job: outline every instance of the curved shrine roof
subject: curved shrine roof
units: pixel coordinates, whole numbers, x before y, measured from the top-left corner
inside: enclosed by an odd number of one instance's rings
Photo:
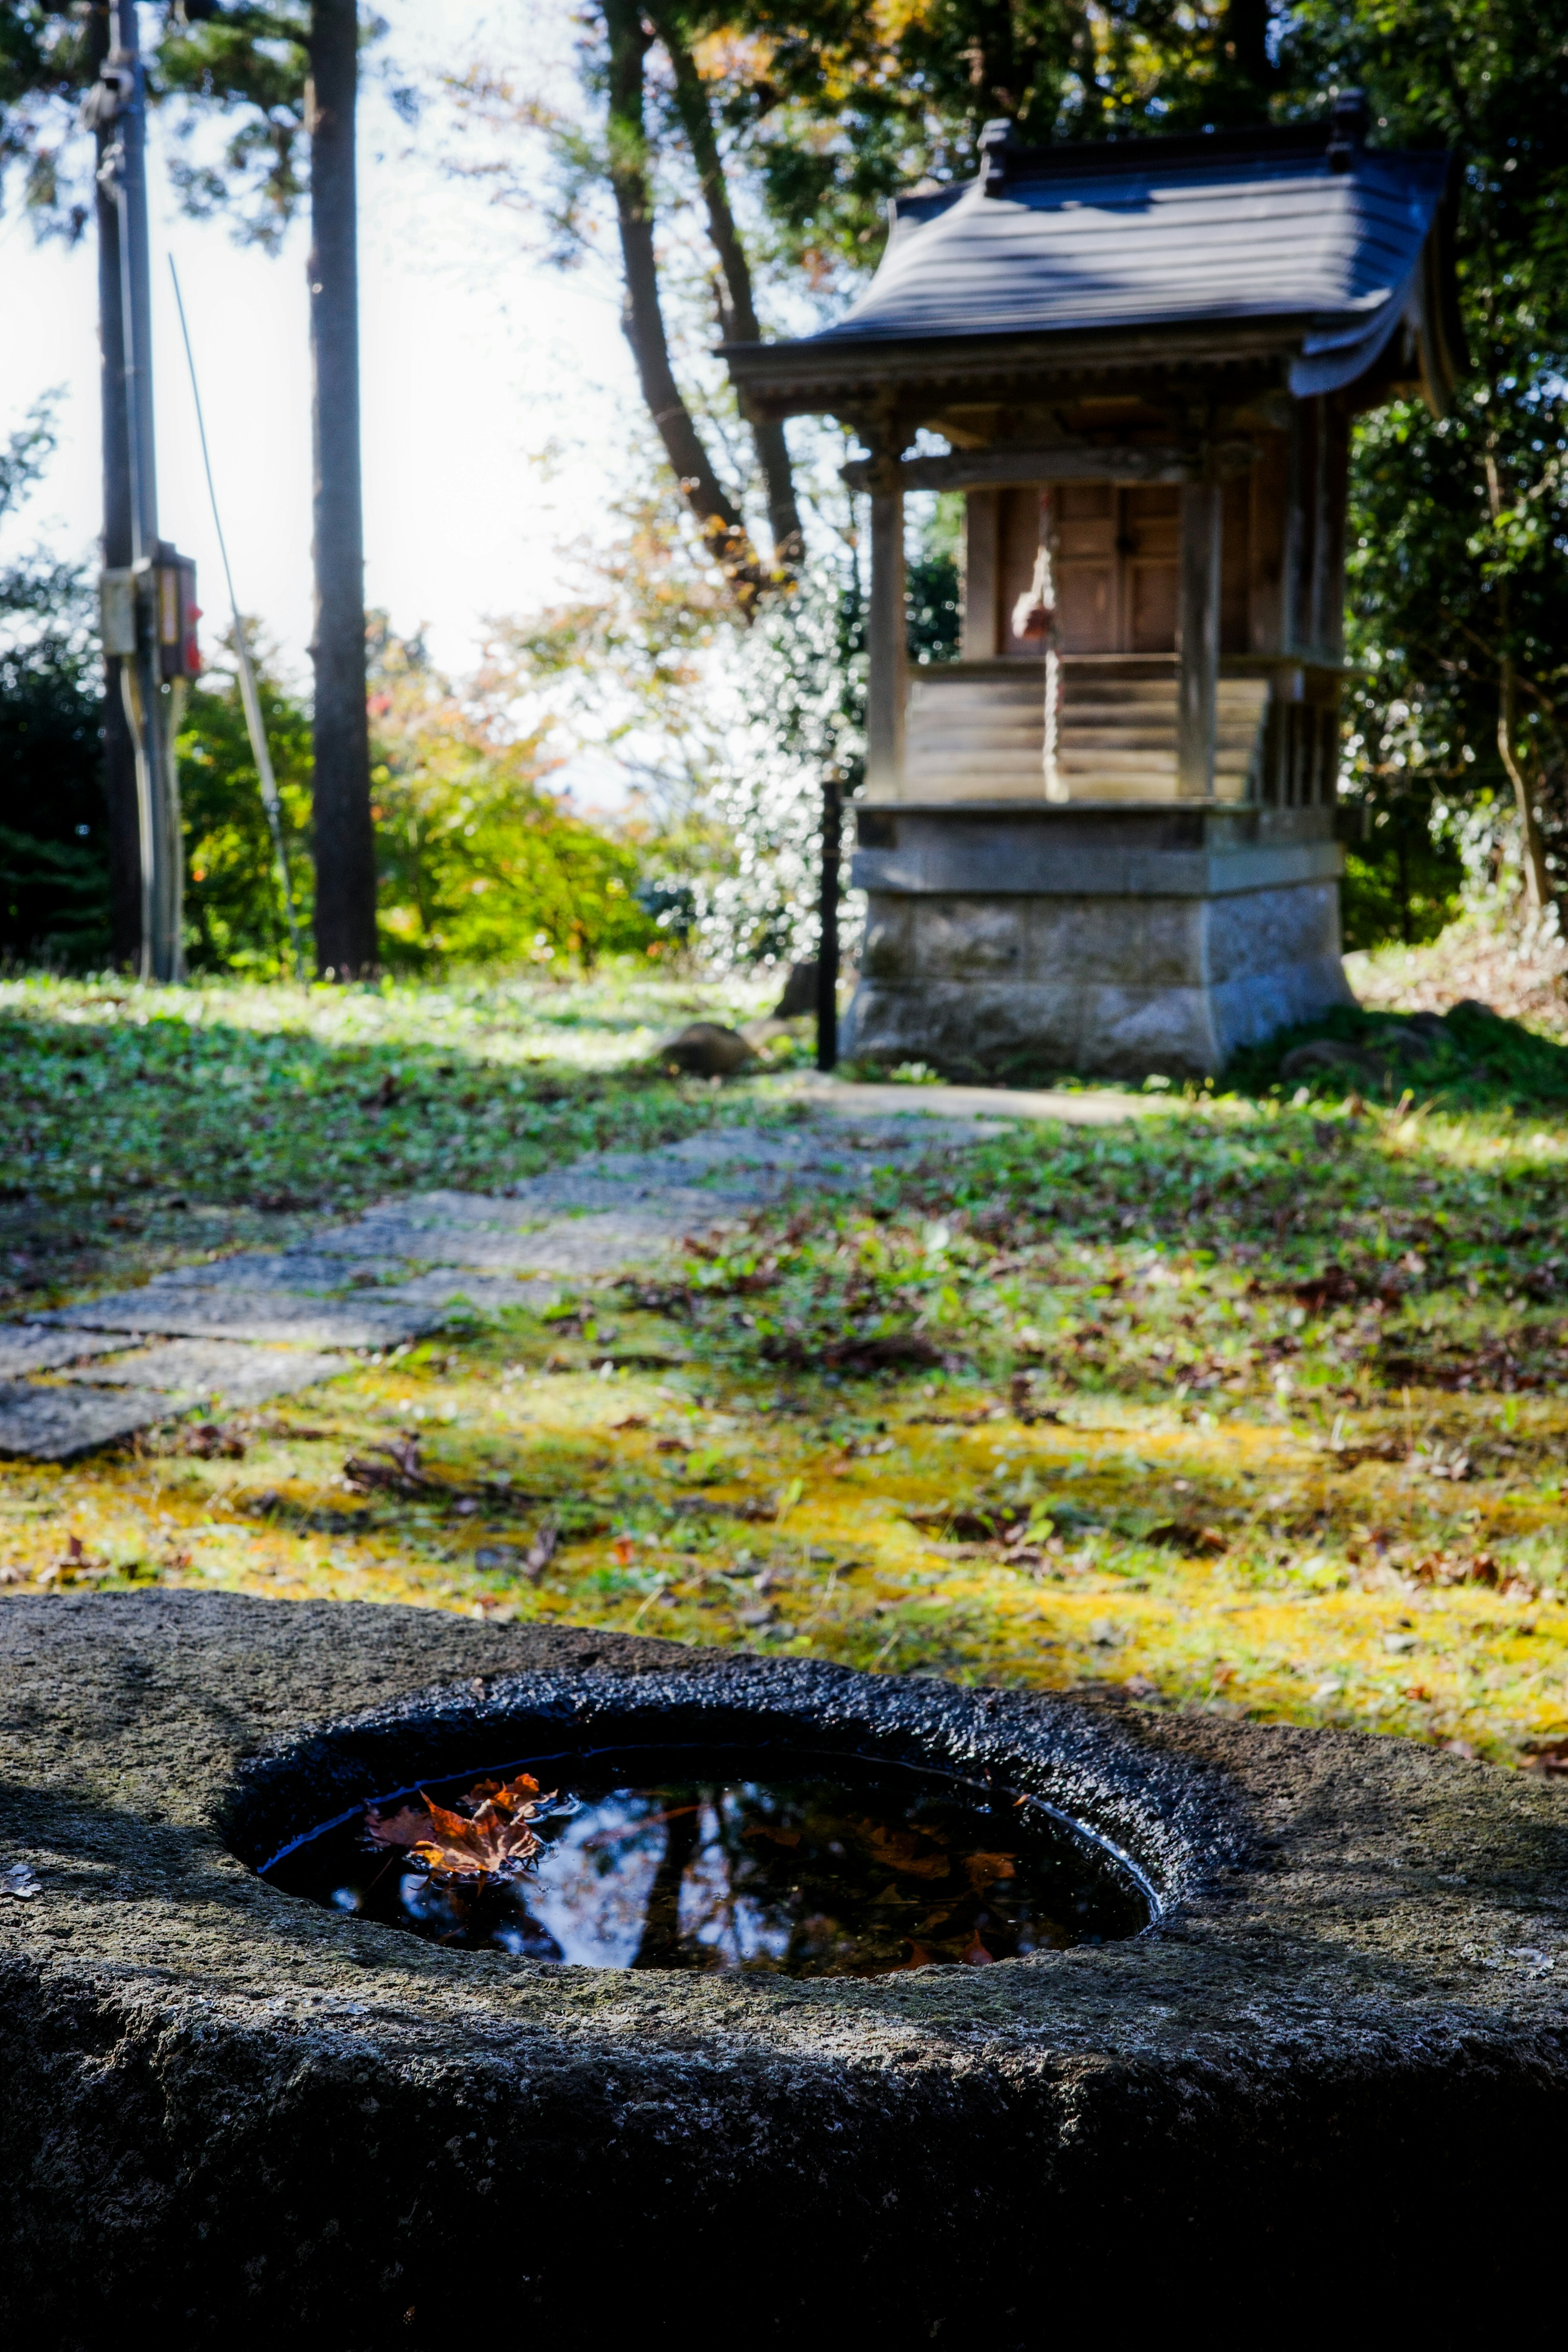
[[[1426,340],[1435,294],[1432,237],[1449,179],[1447,152],[1380,152],[1332,142],[1329,125],[1268,132],[1134,141],[1034,151],[992,146],[989,170],[969,184],[895,198],[890,238],[871,285],[838,323],[794,343],[727,347],[726,358],[747,388],[834,374],[842,362],[862,382],[896,346],[932,347],[1002,338],[1012,347],[1061,337],[1113,342],[1173,330],[1222,359],[1241,335],[1256,350],[1258,328],[1289,362],[1290,389],[1303,397],[1350,384],[1372,365],[1403,318]]]

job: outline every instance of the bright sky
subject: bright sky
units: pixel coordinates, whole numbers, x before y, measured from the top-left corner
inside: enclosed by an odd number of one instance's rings
[[[367,595],[405,633],[425,623],[435,658],[459,674],[476,660],[487,614],[536,610],[564,584],[557,551],[595,520],[624,457],[637,405],[609,273],[563,275],[530,257],[528,225],[441,170],[388,105],[378,78],[384,58],[405,81],[479,57],[509,66],[525,88],[561,87],[572,37],[570,0],[379,0],[391,34],[373,53],[361,114],[360,217]],[[236,244],[222,223],[195,224],[182,215],[163,172],[169,135],[154,122],[151,175],[161,529],[199,564],[199,597],[215,627],[224,625],[222,581],[165,256],[176,257],[192,329],[218,491],[240,603],[280,645],[286,667],[303,680],[310,619],[310,390],[303,222],[277,258]],[[100,524],[95,260],[90,232],[77,250],[32,244],[14,179],[0,239],[0,431],[10,431],[39,394],[61,387],[59,452],[8,542],[41,540],[60,553],[92,553]]]

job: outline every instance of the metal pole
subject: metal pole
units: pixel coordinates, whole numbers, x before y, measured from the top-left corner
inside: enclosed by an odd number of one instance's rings
[[[136,0],[112,0],[113,41],[105,76],[114,89],[115,142],[105,158],[102,175],[114,193],[119,224],[126,422],[131,478],[132,561],[136,578],[137,655],[121,663],[121,684],[136,750],[142,908],[141,977],[172,982],[183,977],[182,856],[174,767],[174,713],[163,690],[160,661],[157,566],[159,555],[153,381],[150,241],[145,171],[145,77],[140,51]]]
[[[216,495],[193,349],[174,257],[170,254],[169,264],[188,366],[207,487],[230,605],[239,668],[242,702],[279,877],[295,979],[302,982],[305,974],[281,819],[280,803],[253,667],[236,592]]]
[[[843,814],[842,780],[837,769],[828,769],[824,780],[819,937],[817,966],[817,1021],[816,1067],[823,1072],[832,1072],[837,1062],[838,907]]]

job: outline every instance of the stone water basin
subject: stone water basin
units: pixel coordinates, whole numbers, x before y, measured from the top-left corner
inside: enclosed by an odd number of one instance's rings
[[[1406,2316],[1507,2279],[1519,2243],[1553,2221],[1568,2068],[1568,1806],[1555,1788],[1404,1743],[710,1652],[575,1629],[487,1625],[413,1609],[158,1593],[13,1598],[0,1612],[0,2075],[1,2313],[14,2342],[89,2347],[122,2338],[128,2312],[174,2343],[446,2344],[458,2327],[564,2346],[725,2334],[900,2346],[969,2337],[1029,2347],[1124,2304],[1263,2294],[1392,2296]],[[531,1762],[626,1824],[645,1846],[629,1906],[641,1941],[677,1793],[708,1842],[744,1858],[746,1826],[802,1832],[806,1861],[752,1881],[679,1882],[663,1966],[622,1944],[586,1966],[547,1916],[560,1958],[483,1937],[437,1941],[393,1917],[279,1884],[279,1859],[401,1791],[461,1794],[475,1772]],[[817,1866],[836,1835],[858,1867],[873,1942],[841,1969],[784,1966],[804,1922],[834,1916]],[[1066,1874],[1000,1926],[1035,1829]],[[945,1881],[891,1864],[921,1859],[942,1805]],[[752,1940],[704,1933],[752,1895]],[[910,1934],[923,1886],[947,1941]],[[1484,2226],[1503,2167],[1507,2229]],[[1072,1912],[1086,1886],[1103,1918]]]

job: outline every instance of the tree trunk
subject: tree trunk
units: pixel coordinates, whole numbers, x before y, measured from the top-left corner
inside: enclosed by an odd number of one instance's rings
[[[1529,783],[1518,754],[1516,668],[1511,655],[1505,650],[1499,653],[1499,700],[1497,731],[1500,756],[1513,790],[1521,827],[1521,863],[1526,904],[1532,917],[1544,913],[1551,902],[1551,887],[1541,829]],[[1489,513],[1494,526],[1500,519],[1504,502],[1501,475],[1494,449],[1486,452],[1485,467]],[[1509,582],[1505,576],[1498,582],[1499,638],[1506,648],[1511,622]]]
[[[102,560],[105,568],[127,569],[132,562],[132,529],[118,207],[111,190],[95,187],[100,392],[100,425],[103,513]],[[124,703],[119,658],[106,658],[102,713],[103,782],[107,812],[112,960],[117,968],[136,968],[142,946],[141,849],[134,744]],[[98,5],[89,17],[89,59],[94,79],[110,47],[109,8]],[[95,136],[100,166],[115,136],[112,124],[99,124]]]
[[[722,164],[705,89],[679,21],[668,7],[652,16],[674,74],[678,107],[699,174],[711,242],[721,265],[728,298],[728,341],[755,342],[761,340],[749,262],[729,204]],[[786,437],[782,421],[747,416],[765,486],[775,566],[785,574],[797,570],[805,549]]]
[[[625,282],[624,330],[631,345],[644,398],[684,497],[719,562],[742,614],[748,616],[766,579],[740,516],[717,478],[674,378],[661,309],[655,252],[652,203],[647,176],[644,68],[651,39],[636,0],[605,0],[605,16],[610,47],[608,127],[611,180],[617,213]]]
[[[1531,915],[1542,915],[1551,902],[1551,887],[1541,828],[1528,781],[1518,756],[1515,673],[1511,656],[1500,656],[1498,736],[1500,755],[1513,789],[1521,826],[1521,860],[1526,904]]]
[[[374,844],[370,803],[360,428],[355,157],[358,28],[356,0],[312,0],[307,110],[310,148],[311,247],[308,264],[313,385],[312,416],[315,701],[313,802],[316,962],[319,974],[347,982],[373,972],[376,961]]]

